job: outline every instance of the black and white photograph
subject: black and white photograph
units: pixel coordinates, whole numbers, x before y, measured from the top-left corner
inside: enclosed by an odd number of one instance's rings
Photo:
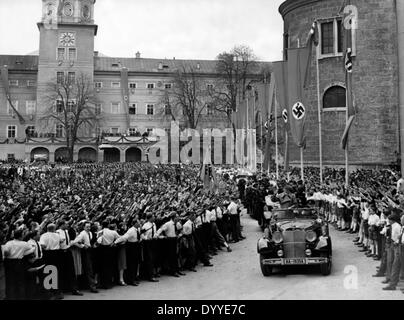
[[[174,319],[217,316],[246,316],[252,310],[248,301],[404,300],[404,0],[0,0],[0,301],[76,301],[124,300],[156,303],[150,311],[153,319],[168,315]]]

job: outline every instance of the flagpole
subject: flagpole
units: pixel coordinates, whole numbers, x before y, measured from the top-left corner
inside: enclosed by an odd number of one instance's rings
[[[263,119],[261,111],[260,113],[260,129],[261,145],[261,174],[263,173],[263,151],[264,153],[263,148]]]
[[[245,163],[245,158],[244,160],[245,168],[248,168],[249,154],[249,145],[248,140],[249,134],[248,136],[249,120],[249,100],[248,91],[247,93],[246,110],[246,137],[245,137],[247,141],[247,163]],[[243,157],[244,159],[244,156],[245,152],[244,152]]]
[[[253,147],[251,151],[251,168],[253,168],[254,172],[257,172],[257,159],[256,155],[257,151],[256,145],[257,147],[256,140],[256,94],[255,87],[253,87],[253,118],[252,122],[254,125],[252,126],[252,130],[254,130],[250,132],[251,139],[251,143]],[[255,135],[253,134],[255,131]],[[255,138],[255,142],[254,140]]]
[[[303,147],[300,148],[300,152],[301,168],[301,179],[304,183],[304,169],[303,154]]]
[[[349,161],[348,154],[349,142],[348,139],[346,143],[345,154],[345,171],[346,169],[345,176],[345,182],[347,188],[349,185]],[[348,104],[349,104],[348,100],[349,98],[347,93],[346,95],[346,124],[348,123],[349,119],[349,111]]]
[[[320,184],[323,185],[323,165],[322,144],[322,117],[321,106],[320,85],[320,78],[319,57],[319,47],[316,47],[316,55],[317,87],[317,91],[318,109],[318,113],[319,145],[319,155],[320,175]],[[318,24],[317,23],[316,28],[318,28]]]
[[[279,180],[279,166],[278,147],[278,112],[277,114],[278,108],[278,103],[276,95],[275,96],[275,114],[274,118],[275,124],[275,140],[276,148],[275,152],[276,162],[276,179]],[[268,140],[270,137],[270,130],[268,134]],[[269,172],[269,169],[268,170]]]

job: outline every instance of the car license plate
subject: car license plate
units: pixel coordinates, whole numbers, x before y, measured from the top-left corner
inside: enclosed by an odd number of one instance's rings
[[[305,264],[305,259],[285,259],[285,264],[293,265],[298,264]]]

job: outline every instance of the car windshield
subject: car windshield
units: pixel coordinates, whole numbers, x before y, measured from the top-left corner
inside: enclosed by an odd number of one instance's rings
[[[275,215],[276,219],[281,220],[302,219],[316,219],[317,217],[316,211],[312,209],[287,209],[285,210],[279,210],[275,212]]]

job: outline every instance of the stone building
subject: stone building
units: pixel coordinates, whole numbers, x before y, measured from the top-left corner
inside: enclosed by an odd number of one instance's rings
[[[358,29],[352,31],[353,43],[353,88],[354,102],[357,112],[356,120],[351,130],[349,144],[349,163],[354,166],[385,166],[397,161],[399,150],[399,59],[397,26],[398,16],[395,0],[351,0],[350,3],[357,8],[358,18]],[[344,20],[340,9],[348,1],[336,0],[287,0],[280,6],[279,10],[284,20],[284,59],[287,59],[287,48],[294,48],[305,45],[312,25],[315,20],[319,23],[319,35],[318,58],[320,74],[320,93],[322,117],[323,157],[324,165],[344,165],[345,155],[340,146],[340,140],[345,127],[346,110],[345,105],[345,83],[342,24]],[[319,142],[316,64],[316,53],[313,49],[313,57],[307,121],[307,148],[304,152],[304,164],[319,165]],[[300,152],[295,146],[290,146],[291,163],[298,164],[300,160]]]
[[[94,41],[98,28],[94,21],[95,0],[65,0],[63,6],[58,6],[59,0],[43,0],[43,9],[42,20],[37,24],[40,35],[39,54],[30,56],[20,56],[0,55],[0,67],[7,66],[10,101],[24,119],[22,123],[10,106],[6,94],[6,85],[0,80],[0,159],[33,159],[37,156],[46,156],[51,163],[66,155],[64,127],[59,124],[46,129],[48,134],[37,136],[39,120],[47,107],[47,84],[54,82],[60,77],[76,77],[80,74],[86,74],[94,84],[96,94],[99,101],[97,108],[101,120],[99,127],[81,134],[74,150],[74,160],[123,161],[147,161],[147,149],[158,139],[152,133],[156,128],[169,129],[171,118],[164,117],[164,106],[161,102],[162,91],[172,85],[173,75],[177,69],[183,66],[192,67],[209,88],[217,77],[215,73],[216,61],[142,58],[139,52],[132,58],[105,57],[94,50]],[[229,126],[227,118],[224,114],[217,114],[209,108],[205,108],[198,127],[223,129]],[[100,132],[109,133],[99,140]],[[106,149],[98,147],[105,144],[112,146]],[[127,91],[129,101],[126,100],[123,90]],[[122,88],[127,81],[128,88]]]

